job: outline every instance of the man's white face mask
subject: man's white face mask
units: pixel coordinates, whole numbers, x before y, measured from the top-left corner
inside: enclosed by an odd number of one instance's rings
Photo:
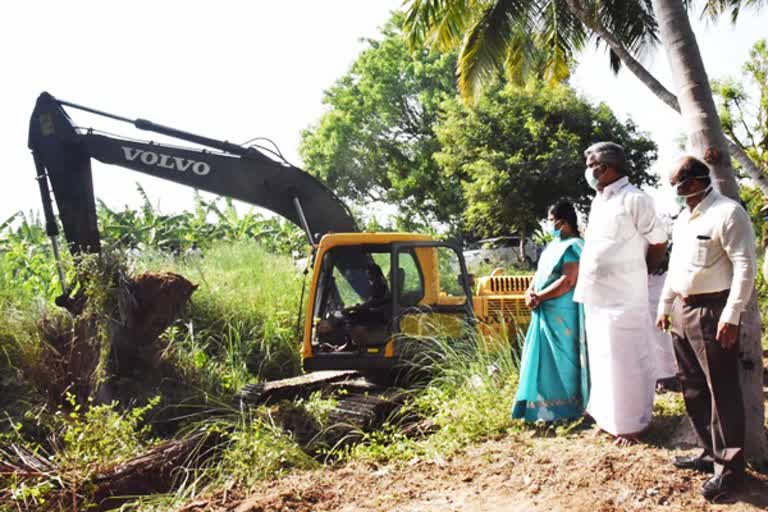
[[[689,198],[707,194],[712,188],[711,184],[704,189],[699,191],[687,194],[680,194],[680,187],[686,182],[693,179],[704,179],[696,176],[691,176],[682,181],[675,185],[671,186],[674,197],[677,204],[682,207],[686,206],[688,197]]]
[[[598,179],[594,175],[594,169],[587,167],[584,175],[586,180],[588,184],[593,190],[597,190],[598,183]]]

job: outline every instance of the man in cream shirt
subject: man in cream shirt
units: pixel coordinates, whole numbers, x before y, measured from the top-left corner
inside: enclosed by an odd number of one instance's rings
[[[658,222],[652,199],[628,181],[624,150],[620,145],[610,142],[600,142],[585,150],[587,168],[585,178],[597,192],[591,207],[574,300],[584,304],[591,386],[587,412],[593,417],[599,428],[614,436],[618,445],[632,443],[651,421],[656,377],[652,318],[649,312],[648,271],[656,269],[665,256],[667,236]]]
[[[745,462],[743,453],[745,422],[738,372],[738,332],[741,314],[748,302],[753,289],[756,270],[754,233],[747,212],[737,203],[713,190],[707,164],[689,155],[681,159],[670,178],[670,183],[675,189],[678,201],[685,205],[674,226],[670,264],[659,307],[657,324],[661,329],[671,329],[686,408],[704,451],[697,457],[676,457],[672,463],[677,467],[715,473],[701,488],[702,495],[710,501],[732,492],[743,483]]]

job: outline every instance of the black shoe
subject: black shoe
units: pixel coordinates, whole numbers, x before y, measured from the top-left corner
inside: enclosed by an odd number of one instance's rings
[[[704,473],[714,473],[714,465],[713,461],[704,458],[700,456],[675,456],[672,463],[677,469],[690,469]]]
[[[703,486],[700,491],[701,495],[708,501],[712,502],[721,500],[728,497],[734,492],[740,488],[743,483],[743,480],[730,479],[721,475],[716,475],[709,479]]]

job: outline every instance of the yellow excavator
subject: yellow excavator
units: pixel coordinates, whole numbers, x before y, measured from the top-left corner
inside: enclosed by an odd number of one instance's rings
[[[263,147],[243,146],[186,132],[143,119],[130,119],[55,98],[47,93],[40,94],[30,120],[29,145],[34,159],[46,224],[58,262],[63,293],[56,302],[65,307],[72,301],[61,267],[57,242],[59,220],[70,250],[75,254],[99,252],[101,247],[97,221],[90,159],[140,172],[260,206],[286,218],[302,228],[309,244],[311,277],[304,316],[301,349],[305,371],[332,370],[389,371],[398,365],[411,345],[440,334],[459,335],[464,329],[475,328],[485,333],[514,332],[531,318],[522,298],[531,277],[495,274],[478,279],[475,290],[459,247],[419,233],[361,233],[348,208],[332,191],[311,175],[285,161],[280,155]],[[74,125],[65,107],[132,124],[136,128],[168,136],[206,148],[200,149],[129,139]],[[58,221],[54,213],[51,190],[58,210]]]

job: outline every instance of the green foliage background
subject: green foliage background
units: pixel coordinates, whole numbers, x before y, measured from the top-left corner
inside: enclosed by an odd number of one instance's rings
[[[631,165],[630,176],[639,185],[655,183],[655,178],[646,172],[656,156],[656,145],[630,121],[620,122],[605,104],[591,105],[566,85],[552,85],[533,80],[523,87],[506,86],[499,80],[469,105],[457,98],[455,79],[455,54],[416,49],[411,52],[401,30],[403,19],[397,14],[384,29],[380,40],[367,40],[368,46],[348,72],[326,91],[324,102],[329,109],[315,126],[303,132],[300,150],[307,170],[324,180],[340,195],[356,206],[377,202],[392,205],[398,210],[393,222],[398,229],[421,230],[440,226],[451,235],[469,239],[504,235],[521,228],[530,233],[539,219],[546,216],[546,208],[558,199],[568,198],[586,207],[590,191],[583,177],[583,150],[592,143],[609,139],[625,145]]]

